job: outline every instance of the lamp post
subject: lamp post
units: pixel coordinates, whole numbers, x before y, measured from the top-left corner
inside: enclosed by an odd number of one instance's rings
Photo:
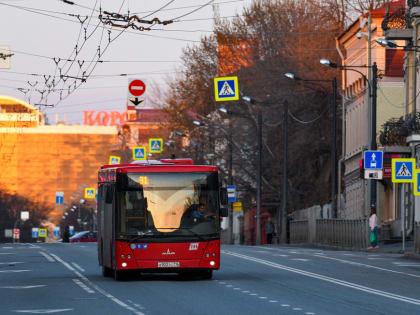
[[[369,90],[369,95],[371,107],[370,121],[369,122],[371,126],[369,129],[370,133],[370,138],[369,149],[373,150],[377,149],[376,137],[377,103],[377,83],[378,71],[376,62],[374,62],[372,66],[341,66],[335,63],[330,62],[328,59],[321,59],[320,62],[322,64],[329,67],[336,68],[347,71],[353,71],[358,73],[364,78],[365,82],[367,82]],[[375,180],[370,180],[369,184],[369,188],[370,192],[369,197],[370,199],[367,206],[368,210],[372,206],[376,206],[377,199],[376,188],[376,184],[377,184]],[[372,82],[370,82],[366,76],[361,72],[353,68],[372,68]],[[341,173],[340,176],[341,179]]]
[[[262,112],[260,106],[257,106],[257,144],[258,152],[257,163],[256,198],[257,208],[256,223],[256,244],[261,246],[261,204],[262,176]],[[242,99],[252,104],[258,103],[256,100],[248,96],[243,96]]]
[[[336,128],[337,122],[337,114],[336,116],[337,106],[336,102],[337,96],[337,82],[336,78],[331,80],[313,79],[303,79],[296,76],[292,73],[285,73],[285,76],[290,79],[297,81],[312,82],[331,82],[332,86],[333,94],[330,106],[331,116],[332,114],[331,129],[331,191],[331,205],[333,217],[337,218],[337,169],[337,132]],[[287,138],[285,140],[287,143]]]

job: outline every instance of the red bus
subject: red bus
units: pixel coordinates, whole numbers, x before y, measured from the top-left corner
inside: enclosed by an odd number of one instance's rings
[[[220,217],[227,216],[227,189],[219,187],[218,167],[193,165],[192,160],[179,160],[145,161],[140,163],[132,164],[102,166],[98,174],[98,259],[105,277],[112,276],[117,280],[121,280],[134,273],[153,272],[165,272],[198,275],[205,279],[211,279],[213,271],[220,268]]]

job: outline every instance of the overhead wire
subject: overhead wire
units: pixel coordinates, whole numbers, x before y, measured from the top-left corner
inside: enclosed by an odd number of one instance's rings
[[[327,112],[328,108],[326,108],[319,116],[311,120],[307,121],[306,121],[299,119],[295,116],[293,114],[290,110],[288,112],[289,116],[294,120],[299,123],[304,124],[310,124],[317,121],[318,120]]]

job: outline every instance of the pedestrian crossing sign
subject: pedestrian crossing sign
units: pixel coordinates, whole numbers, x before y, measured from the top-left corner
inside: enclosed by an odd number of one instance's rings
[[[147,158],[146,151],[146,147],[133,147],[133,160],[146,160]]]
[[[150,138],[149,141],[149,152],[152,153],[161,153],[163,148],[163,139],[161,138]]]
[[[109,164],[112,165],[116,165],[120,164],[120,157],[116,156],[110,156],[109,159]]]
[[[414,185],[413,194],[416,196],[420,196],[420,170],[416,169],[414,172]]]
[[[88,199],[94,199],[96,194],[95,192],[95,188],[85,188],[85,198]]]
[[[39,232],[39,237],[47,237],[47,229],[45,228],[41,228],[37,231]]]
[[[415,165],[415,159],[413,158],[395,158],[397,159],[392,159],[392,182],[395,183],[407,183],[414,182],[414,173],[416,168]]]
[[[239,98],[238,78],[235,76],[231,76],[233,77],[220,77],[214,78],[214,82],[215,96],[216,101],[225,101],[238,100]]]

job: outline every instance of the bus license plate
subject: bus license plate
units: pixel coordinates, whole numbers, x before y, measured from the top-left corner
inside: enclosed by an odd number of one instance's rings
[[[180,267],[180,262],[158,262],[158,267],[161,268],[165,268]]]

